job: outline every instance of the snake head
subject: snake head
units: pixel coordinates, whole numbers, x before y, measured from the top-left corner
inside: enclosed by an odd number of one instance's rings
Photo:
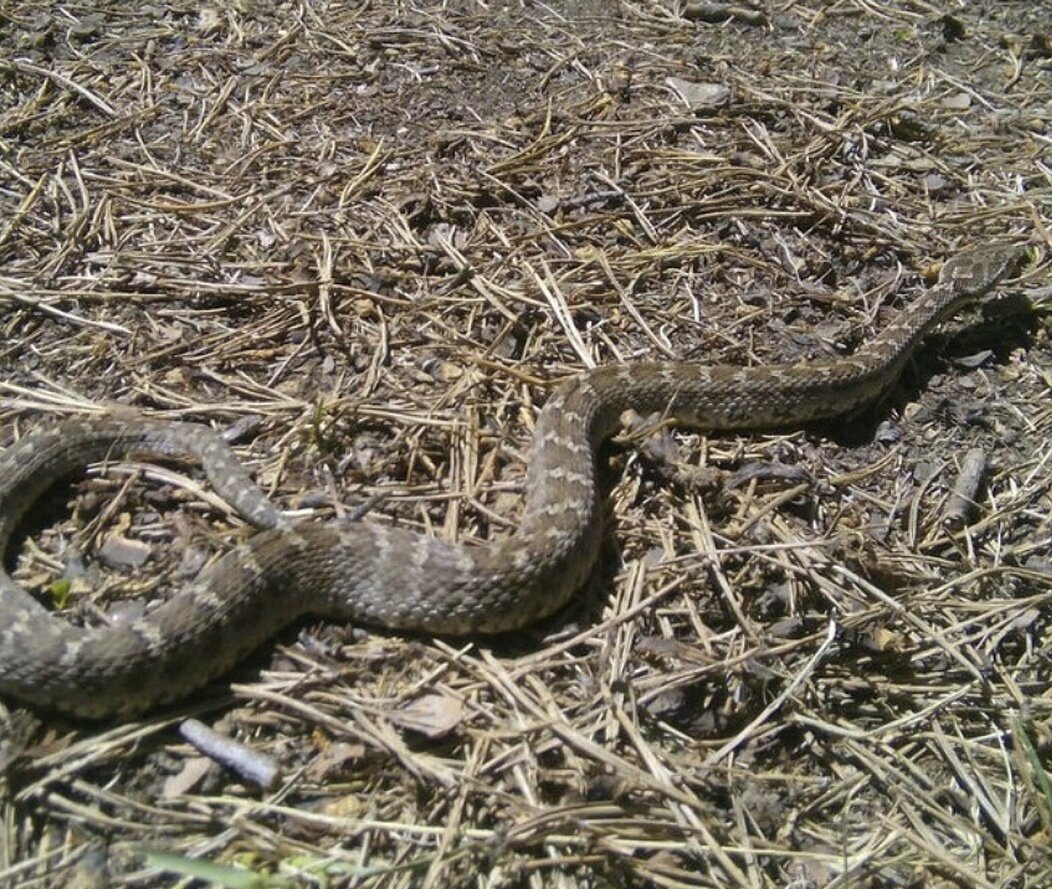
[[[1027,256],[1026,245],[996,245],[959,253],[945,262],[939,274],[939,284],[951,287],[961,297],[977,297],[986,293],[1004,279],[1019,270]]]

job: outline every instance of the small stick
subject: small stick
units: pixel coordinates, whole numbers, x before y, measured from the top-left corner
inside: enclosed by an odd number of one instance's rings
[[[700,2],[690,2],[685,5],[681,14],[686,20],[717,24],[721,24],[729,20],[737,20],[752,25],[765,25],[769,22],[766,13],[731,4]]]
[[[47,77],[57,84],[76,93],[89,102],[110,118],[117,118],[121,115],[102,98],[70,78],[58,72],[34,64],[23,58],[19,58],[10,63],[10,66],[24,73],[31,73]]]
[[[187,719],[180,726],[180,733],[188,742],[204,754],[245,779],[266,790],[272,789],[281,778],[280,766],[273,757],[259,752],[226,735],[222,735],[195,719]]]
[[[971,448],[964,456],[957,479],[944,511],[943,522],[951,527],[959,529],[965,526],[972,516],[977,506],[976,497],[985,477],[987,465],[986,453],[980,448]]]

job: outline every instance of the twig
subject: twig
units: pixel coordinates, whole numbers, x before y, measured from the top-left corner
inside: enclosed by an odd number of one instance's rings
[[[280,765],[273,757],[259,752],[228,736],[222,735],[195,719],[189,719],[180,724],[180,734],[191,744],[203,753],[257,786],[267,790],[271,789],[277,784],[281,777]]]
[[[34,64],[23,58],[18,58],[9,63],[14,68],[25,73],[34,73],[48,78],[59,85],[76,93],[109,117],[115,119],[120,116],[117,110],[100,97],[63,74]]]

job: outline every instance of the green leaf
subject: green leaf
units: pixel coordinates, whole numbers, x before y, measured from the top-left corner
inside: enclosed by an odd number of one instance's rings
[[[224,889],[272,889],[291,886],[287,881],[251,871],[217,864],[204,860],[192,858],[151,848],[141,848],[141,852],[144,856],[148,865],[167,872],[206,881]]]
[[[55,608],[60,610],[66,608],[71,590],[71,582],[67,579],[60,579],[51,584],[48,589],[48,593]]]
[[[1030,766],[1034,777],[1037,783],[1040,796],[1043,800],[1046,814],[1052,820],[1052,783],[1028,734],[1022,720],[1017,718],[1012,720],[1013,736],[1020,745],[1024,755]]]

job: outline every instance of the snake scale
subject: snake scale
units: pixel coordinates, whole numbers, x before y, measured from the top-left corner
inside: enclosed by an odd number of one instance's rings
[[[623,411],[658,412],[692,426],[713,431],[785,426],[848,413],[887,392],[923,336],[966,302],[986,293],[1019,267],[1024,249],[998,245],[959,254],[944,264],[938,282],[876,337],[850,357],[832,361],[749,368],[669,362],[601,366],[570,379],[553,393],[538,417],[527,468],[525,508],[516,533],[486,546],[461,546],[396,527],[358,521],[288,523],[252,481],[223,441],[205,426],[136,417],[105,416],[71,420],[30,432],[0,456],[0,550],[6,553],[16,527],[29,508],[55,482],[90,463],[144,451],[192,455],[201,461],[214,488],[247,520],[262,528],[164,603],[128,623],[85,629],[52,615],[0,569],[0,692],[32,705],[84,717],[128,716],[185,695],[222,673],[290,621],[307,614],[394,629],[460,635],[517,629],[562,607],[594,568],[601,536],[595,460],[598,445],[616,429]]]

